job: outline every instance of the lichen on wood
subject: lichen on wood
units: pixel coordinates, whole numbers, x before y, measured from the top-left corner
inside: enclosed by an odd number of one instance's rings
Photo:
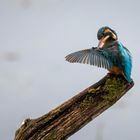
[[[89,122],[99,115],[108,108],[110,107],[124,95],[129,89],[133,87],[134,83],[127,83],[127,81],[121,76],[110,75],[109,77],[108,75],[101,79],[100,81],[81,92],[72,98],[43,116],[36,119],[30,119],[26,120],[24,124],[16,131],[15,138],[14,140],[62,140],[66,139],[70,136],[76,132]]]

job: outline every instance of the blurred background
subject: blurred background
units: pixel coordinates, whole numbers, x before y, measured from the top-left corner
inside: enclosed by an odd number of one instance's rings
[[[140,24],[139,8],[140,2],[139,0],[120,0],[114,1],[108,0],[104,1],[98,0],[0,0],[0,140],[13,140],[16,129],[20,126],[22,121],[26,118],[36,118],[44,114],[70,98],[99,80],[106,74],[106,70],[93,67],[89,65],[71,64],[65,61],[65,56],[70,53],[78,50],[92,47],[98,45],[97,32],[99,28],[106,25],[114,29],[118,34],[119,39],[131,52],[133,56],[133,66],[132,77],[135,82],[135,86],[111,108],[106,111],[78,132],[69,138],[69,140],[122,140],[136,140],[140,135],[139,131],[140,129],[140,108],[139,110],[140,100],[139,90],[140,92],[139,79],[140,63],[138,62],[140,58],[139,52],[140,50],[139,44]]]

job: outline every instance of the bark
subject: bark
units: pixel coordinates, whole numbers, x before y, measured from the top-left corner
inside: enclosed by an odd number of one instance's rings
[[[108,75],[95,84],[86,89],[67,101],[53,110],[46,114],[36,119],[26,119],[19,129],[16,131],[14,140],[64,140],[79,130],[88,123],[103,112],[104,111],[110,107],[124,95],[129,89],[133,87],[134,83],[133,80],[131,83],[127,83],[127,82],[122,76]]]

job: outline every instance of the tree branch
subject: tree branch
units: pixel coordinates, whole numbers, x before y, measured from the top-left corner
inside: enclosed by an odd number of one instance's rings
[[[49,113],[40,117],[36,119],[26,119],[20,128],[16,131],[14,140],[62,140],[66,139],[84,126],[89,122],[99,115],[108,108],[110,107],[124,95],[129,89],[133,87],[134,83],[128,84],[125,79],[121,76],[110,75],[109,77],[108,75],[95,84],[86,89],[67,101],[53,110],[49,112]]]

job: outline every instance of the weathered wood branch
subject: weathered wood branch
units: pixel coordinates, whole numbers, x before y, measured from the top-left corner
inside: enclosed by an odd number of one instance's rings
[[[72,98],[56,108],[45,115],[36,119],[26,119],[20,128],[16,131],[14,140],[62,140],[66,139],[70,136],[76,132],[89,122],[99,115],[108,108],[110,107],[124,95],[129,89],[133,87],[134,83],[128,84],[125,79],[121,76],[118,76],[113,75],[109,76],[106,76],[101,80],[97,83],[91,86],[78,94]]]

